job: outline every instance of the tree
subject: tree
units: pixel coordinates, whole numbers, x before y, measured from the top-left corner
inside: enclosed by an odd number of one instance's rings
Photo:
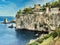
[[[57,1],[60,2],[60,0]]]
[[[51,7],[60,7],[60,0],[57,1],[53,2],[52,1]]]
[[[32,8],[26,8],[23,10],[25,14],[31,14],[32,12]]]
[[[46,7],[50,7],[50,3],[46,3]]]
[[[22,13],[22,10],[19,10],[16,15],[17,18],[19,18]]]
[[[18,14],[22,13],[22,10],[20,10],[17,12]]]

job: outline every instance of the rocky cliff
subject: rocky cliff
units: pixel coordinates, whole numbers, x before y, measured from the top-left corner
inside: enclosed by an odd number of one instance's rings
[[[47,6],[45,10],[44,10],[41,8],[37,8],[33,7],[35,8],[26,8],[23,12],[22,14],[20,9],[20,14],[18,11],[16,18],[16,29],[25,29],[34,30],[41,31],[45,31],[56,30],[54,29],[60,25],[60,15],[59,8],[48,8]],[[40,5],[37,6],[40,7]],[[25,12],[24,13],[24,11],[25,11]],[[57,12],[56,13],[56,11],[57,11]]]
[[[57,14],[50,15],[44,14],[43,15],[39,14],[26,14],[28,15],[23,14],[19,16],[20,17],[16,19],[16,28],[19,29],[23,29],[23,28],[31,30],[39,30],[37,31],[45,30],[49,30],[49,29],[53,30],[60,25],[60,15],[59,14],[55,15]]]

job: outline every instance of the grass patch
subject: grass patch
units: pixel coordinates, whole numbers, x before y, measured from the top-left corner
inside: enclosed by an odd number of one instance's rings
[[[54,45],[54,40],[56,37],[60,37],[60,28],[58,28],[53,32],[52,33],[45,35],[47,36],[43,36],[43,38],[40,38],[36,41],[29,45]]]
[[[38,45],[54,45],[54,41],[52,36],[50,36],[50,37],[43,41],[44,42]]]

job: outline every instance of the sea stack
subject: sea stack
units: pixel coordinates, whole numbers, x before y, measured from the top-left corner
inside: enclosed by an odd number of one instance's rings
[[[8,19],[6,17],[4,20],[4,24],[7,24],[8,23]]]

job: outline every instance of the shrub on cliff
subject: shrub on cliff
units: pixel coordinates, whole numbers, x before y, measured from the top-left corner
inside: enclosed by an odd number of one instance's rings
[[[44,5],[42,6],[45,7],[60,7],[60,0],[56,1],[55,1],[51,3],[47,3]]]
[[[54,32],[49,35],[50,36],[52,36],[54,38],[58,36],[57,32],[54,31]]]
[[[16,15],[16,18],[19,18],[20,16],[21,15]]]
[[[59,37],[60,37],[60,27],[56,29],[56,31]]]
[[[22,13],[27,14],[32,14],[33,13],[32,8],[26,8],[22,11],[25,11]]]
[[[22,13],[22,10],[19,10],[16,15],[17,18],[19,18]]]
[[[35,42],[31,44],[29,45],[38,45],[40,43],[37,42]]]

